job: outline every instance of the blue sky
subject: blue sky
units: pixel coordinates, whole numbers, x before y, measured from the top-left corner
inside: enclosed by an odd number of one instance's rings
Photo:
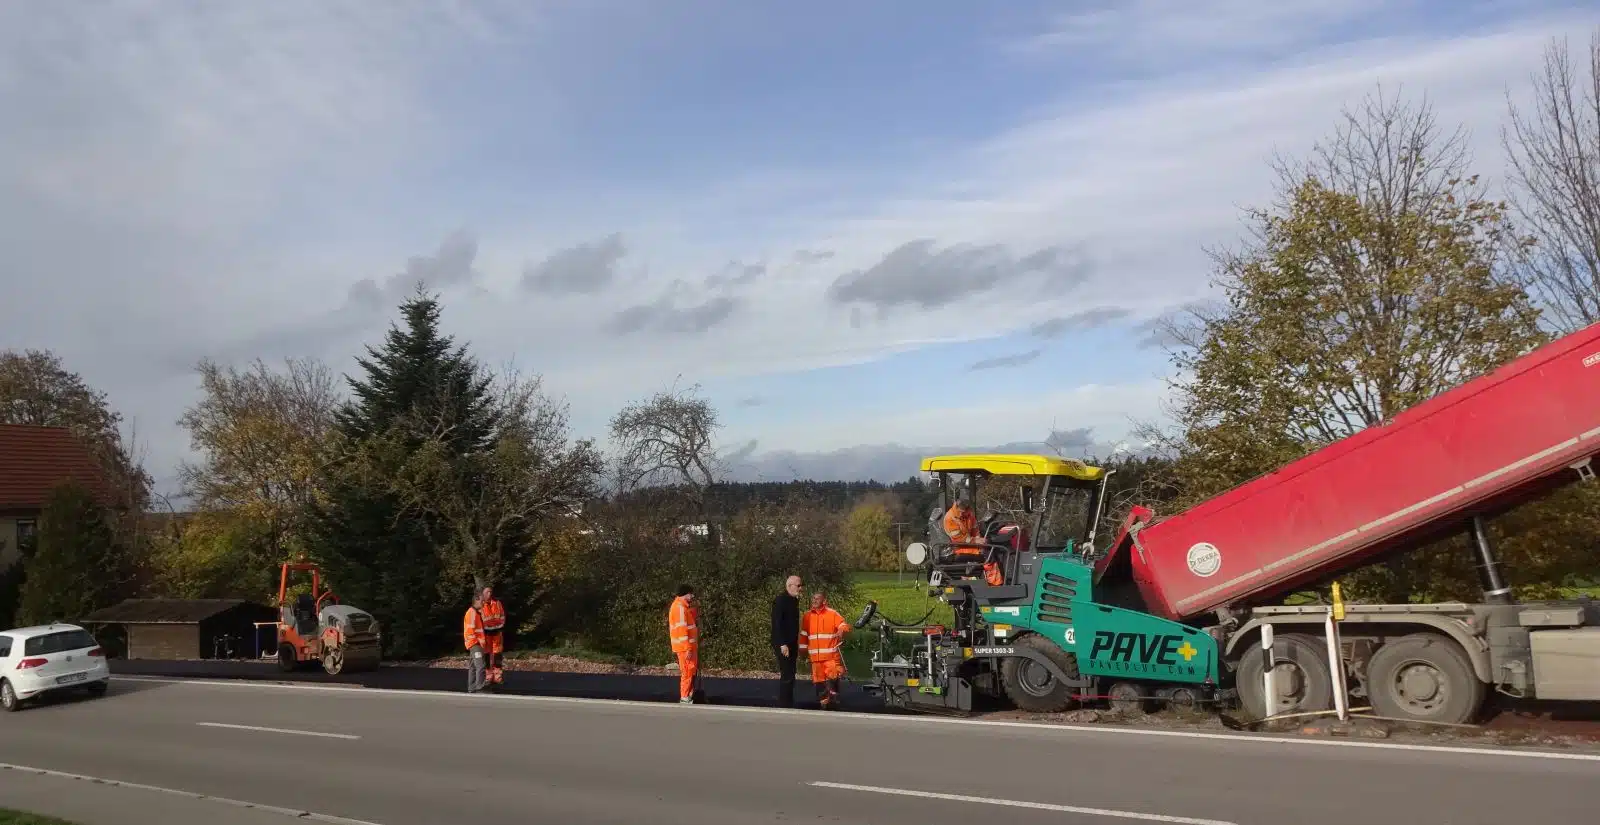
[[[9,258],[0,271],[0,348],[50,347],[109,395],[135,426],[151,470],[168,485],[188,446],[174,420],[197,395],[193,361],[316,355],[344,370],[361,343],[375,341],[418,277],[443,292],[447,326],[493,364],[513,360],[570,403],[575,434],[598,437],[617,406],[675,383],[700,383],[720,408],[735,476],[911,475],[921,449],[1027,444],[1064,430],[1093,451],[1127,440],[1130,420],[1158,418],[1169,364],[1141,324],[1208,294],[1206,248],[1240,239],[1240,209],[1271,196],[1271,153],[1305,154],[1337,125],[1339,110],[1377,88],[1431,99],[1443,125],[1469,127],[1479,170],[1493,183],[1503,167],[1497,131],[1551,36],[1583,43],[1600,17],[1596,2],[1381,0],[785,3],[750,0],[369,0],[200,3],[196,0],[0,4],[0,247]]]

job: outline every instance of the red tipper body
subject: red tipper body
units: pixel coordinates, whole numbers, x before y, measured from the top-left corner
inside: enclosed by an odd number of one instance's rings
[[[1391,551],[1419,545],[1464,527],[1471,514],[1487,515],[1579,477],[1572,467],[1600,453],[1600,323],[1556,340],[1492,372],[1405,411],[1386,424],[1368,428],[1170,518],[1146,524],[1129,537],[1127,527],[1154,514],[1136,507],[1112,552],[1097,565],[1097,577],[1122,553],[1130,553],[1133,577],[1150,613],[1171,619],[1189,619],[1220,608],[1258,605]]]

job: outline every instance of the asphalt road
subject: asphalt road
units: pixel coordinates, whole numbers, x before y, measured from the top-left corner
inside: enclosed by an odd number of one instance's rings
[[[276,805],[387,825],[523,822],[727,825],[799,821],[912,825],[1004,819],[1013,823],[1224,822],[1239,825],[1342,825],[1353,822],[1554,825],[1591,821],[1600,805],[1600,761],[1532,758],[1493,752],[1456,753],[1366,744],[1187,734],[1159,735],[817,712],[392,691],[251,683],[157,683],[116,680],[111,696],[39,706],[0,718],[2,762]],[[197,800],[183,814],[141,821],[141,790],[88,786],[126,795],[120,818],[79,822],[184,825],[259,821],[230,808],[208,817]],[[33,784],[59,780],[0,770],[0,808],[20,799]]]

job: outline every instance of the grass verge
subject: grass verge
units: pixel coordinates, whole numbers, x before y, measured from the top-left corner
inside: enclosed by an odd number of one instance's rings
[[[848,603],[835,606],[853,622],[868,600],[877,601],[880,614],[898,623],[953,623],[953,615],[949,606],[929,595],[926,581],[909,572],[903,575],[895,573],[863,572],[852,575],[855,593]],[[865,679],[871,676],[870,660],[878,642],[876,634],[871,632],[853,632],[845,643],[843,652],[849,677],[856,679]]]
[[[0,809],[0,825],[75,825],[64,820],[8,809]]]

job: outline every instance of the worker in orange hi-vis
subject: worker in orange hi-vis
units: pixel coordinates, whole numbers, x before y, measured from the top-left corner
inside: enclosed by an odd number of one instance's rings
[[[812,680],[823,710],[837,709],[839,700],[839,684],[844,675],[844,663],[842,655],[842,642],[852,628],[839,612],[827,605],[825,593],[819,590],[812,594],[810,609],[800,617],[799,649],[804,652],[809,660]]]
[[[497,690],[503,682],[504,629],[506,621],[506,614],[502,603],[493,597],[492,586],[484,586],[481,591],[483,605],[482,612],[485,632],[486,686],[493,690]]]
[[[680,704],[693,704],[699,684],[698,654],[699,638],[697,623],[697,613],[692,586],[680,585],[668,613],[669,634],[672,650],[676,654],[680,675]]]
[[[957,499],[944,516],[943,527],[951,543],[953,554],[959,556],[984,556],[988,544],[980,533],[969,490],[963,489],[958,495]],[[996,587],[1003,583],[1003,575],[999,564],[993,560],[983,564],[985,583]]]
[[[486,663],[485,652],[486,635],[482,613],[483,599],[481,592],[473,594],[473,604],[466,611],[463,622],[463,641],[468,653],[468,693],[477,693],[483,690]]]

